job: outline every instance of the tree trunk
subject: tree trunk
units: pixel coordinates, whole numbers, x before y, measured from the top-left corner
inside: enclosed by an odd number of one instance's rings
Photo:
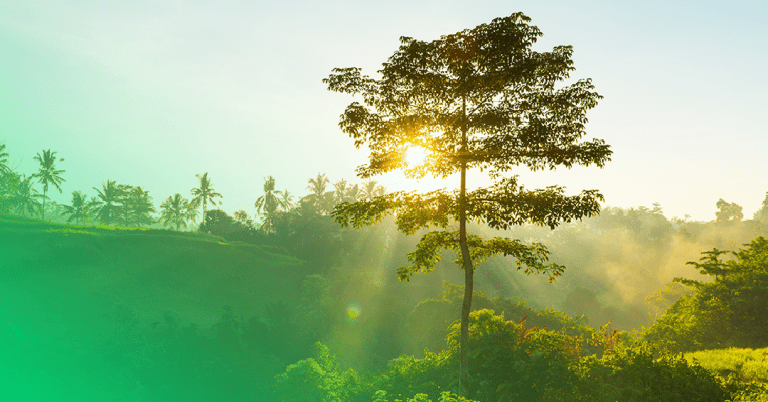
[[[469,317],[473,293],[473,267],[468,248],[466,226],[466,212],[467,208],[466,191],[466,159],[461,164],[461,178],[459,208],[459,221],[460,226],[459,235],[459,240],[465,276],[465,283],[464,296],[462,306],[460,330],[460,390],[461,396],[467,397],[468,375],[469,366],[468,355],[468,333]],[[462,129],[462,156],[465,157],[467,152],[467,131],[465,125]],[[466,117],[466,99],[463,100],[463,112]]]
[[[44,195],[41,212],[41,220],[44,220],[45,208],[45,203],[46,199],[47,189],[44,189]]]

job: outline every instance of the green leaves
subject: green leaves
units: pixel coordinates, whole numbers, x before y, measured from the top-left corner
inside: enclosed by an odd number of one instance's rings
[[[31,176],[39,178],[39,182],[43,184],[44,193],[47,192],[48,186],[49,184],[53,184],[55,188],[61,192],[60,184],[65,181],[61,176],[66,171],[56,169],[55,164],[56,160],[55,156],[57,152],[49,150],[43,150],[41,155],[39,152],[33,159],[37,161],[40,165],[39,172],[34,174]],[[60,157],[59,161],[64,161],[64,159]]]
[[[378,80],[362,75],[360,68],[334,69],[329,77],[323,80],[329,90],[362,96],[363,103],[352,102],[341,116],[339,128],[355,140],[356,147],[367,145],[371,151],[369,163],[358,171],[364,178],[403,167],[400,156],[406,143],[417,142],[434,153],[432,167],[423,173],[444,177],[459,170],[462,161],[470,168],[476,167],[503,173],[515,166],[524,165],[533,170],[572,166],[576,164],[604,166],[613,151],[601,140],[578,143],[585,134],[586,114],[603,97],[595,92],[590,78],[555,89],[555,84],[566,79],[574,68],[571,60],[573,49],[569,46],[557,46],[549,52],[537,52],[530,48],[542,34],[525,15],[519,13],[429,42],[403,37],[400,48],[384,63]],[[462,145],[462,133],[468,135],[467,143]]]
[[[597,215],[600,210],[599,201],[604,201],[603,196],[595,190],[587,190],[576,196],[565,196],[565,187],[551,186],[545,189],[527,190],[521,185],[517,184],[517,176],[503,179],[488,189],[479,189],[468,194],[468,208],[467,215],[472,218],[484,220],[493,229],[507,229],[511,226],[529,223],[549,226],[552,230],[562,222],[569,222],[575,219]]]
[[[477,236],[470,235],[467,240],[474,270],[482,262],[491,257],[499,255],[514,257],[517,269],[527,274],[536,273],[548,274],[550,283],[564,271],[565,267],[553,263],[547,264],[549,254],[545,246],[539,243],[529,245],[523,244],[520,240],[497,237],[487,240],[483,240]],[[461,255],[458,231],[434,231],[424,234],[417,245],[417,249],[406,256],[411,264],[410,266],[402,267],[397,270],[398,276],[401,281],[409,281],[411,276],[418,272],[429,273],[433,271],[435,266],[441,259],[442,250],[454,251],[457,256],[455,263],[463,269],[463,262]]]
[[[768,286],[768,240],[759,237],[739,251],[731,252],[715,249],[705,252],[699,262],[690,262],[701,274],[715,277],[710,281],[700,281],[678,278],[674,281],[693,287],[693,293],[678,300],[657,321],[653,326],[646,331],[645,338],[658,343],[673,351],[687,351],[704,348],[718,348],[726,346],[755,347],[765,347],[765,334],[768,329],[768,298],[765,291]],[[733,258],[722,258],[727,254],[732,254]]]
[[[496,229],[507,229],[512,226],[529,223],[554,228],[561,223],[596,215],[600,212],[599,202],[604,200],[602,195],[595,190],[587,190],[576,196],[566,196],[564,187],[552,186],[545,189],[527,190],[517,183],[517,176],[501,180],[490,188],[476,190],[468,194],[466,215],[469,220],[481,221]],[[375,198],[371,200],[352,204],[344,203],[337,205],[332,214],[338,223],[344,226],[351,225],[356,228],[377,223],[387,214],[396,214],[398,229],[410,235],[422,229],[431,227],[446,228],[450,220],[459,221],[459,191],[438,190],[424,194],[397,192]]]

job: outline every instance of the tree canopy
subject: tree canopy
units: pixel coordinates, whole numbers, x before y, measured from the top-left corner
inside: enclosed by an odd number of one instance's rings
[[[441,229],[424,234],[415,251],[407,256],[412,265],[398,269],[400,280],[406,280],[416,272],[430,272],[440,258],[440,250],[447,249],[457,252],[457,262],[465,272],[465,294],[461,319],[461,383],[466,390],[468,323],[473,287],[473,273],[477,263],[498,254],[515,256],[518,269],[549,274],[551,281],[564,270],[562,266],[547,263],[547,252],[543,245],[497,237],[486,240],[466,232],[467,220],[481,221],[498,230],[527,222],[555,228],[560,223],[598,214],[603,196],[596,190],[588,190],[574,196],[567,196],[563,187],[553,186],[538,190],[528,190],[518,183],[518,176],[503,176],[515,167],[522,166],[533,171],[578,165],[604,166],[612,152],[603,140],[579,141],[585,136],[586,114],[601,98],[588,78],[567,86],[560,83],[573,71],[572,46],[558,46],[547,52],[534,51],[531,47],[542,34],[523,13],[517,13],[429,42],[401,36],[401,46],[383,65],[379,80],[363,74],[359,68],[337,68],[324,80],[329,90],[361,96],[363,103],[352,102],[341,116],[339,127],[355,141],[356,148],[365,145],[370,149],[369,162],[357,168],[358,176],[366,178],[401,168],[408,177],[419,178],[428,175],[445,178],[457,172],[461,175],[458,191],[440,190],[425,194],[398,192],[376,197],[368,201],[338,204],[333,213],[338,223],[357,227],[378,222],[387,214],[395,213],[400,230],[410,235],[429,227]],[[494,186],[467,192],[466,171],[473,168],[487,172],[495,182]],[[409,167],[404,155],[410,147],[423,147],[426,151],[424,163]],[[458,231],[449,226],[452,221],[459,224]]]

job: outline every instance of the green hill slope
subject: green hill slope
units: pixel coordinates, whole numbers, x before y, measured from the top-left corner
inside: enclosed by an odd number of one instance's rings
[[[219,317],[222,306],[229,305],[243,314],[254,315],[262,311],[265,303],[295,297],[289,290],[298,288],[305,269],[302,262],[275,249],[236,243],[227,243],[216,237],[162,230],[72,226],[45,223],[0,215],[0,299],[6,308],[32,314],[55,310],[97,319],[110,309],[120,305],[133,310],[137,319],[148,324],[161,319],[167,310],[175,314],[181,323],[192,322],[207,325]]]

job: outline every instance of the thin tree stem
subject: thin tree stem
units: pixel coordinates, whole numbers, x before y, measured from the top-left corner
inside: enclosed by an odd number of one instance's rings
[[[473,292],[473,267],[468,247],[466,225],[466,212],[467,208],[466,193],[466,158],[461,161],[461,178],[459,204],[459,221],[460,226],[459,235],[460,246],[465,274],[465,282],[464,297],[462,305],[460,333],[460,391],[462,396],[467,396],[468,376],[469,363],[468,360],[468,324]],[[467,130],[466,123],[462,123],[462,153],[465,158],[468,151],[467,140]],[[463,112],[466,118],[466,97],[463,98]]]

